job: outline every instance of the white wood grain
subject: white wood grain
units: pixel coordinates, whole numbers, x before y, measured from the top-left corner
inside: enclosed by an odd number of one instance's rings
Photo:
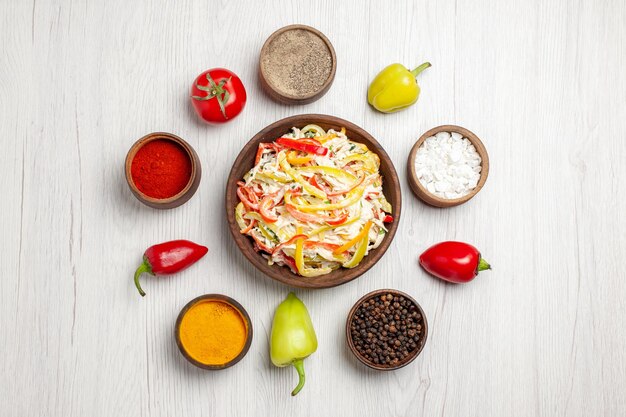
[[[0,2],[0,194],[3,202],[0,220],[0,415],[9,416],[343,415],[348,416],[616,416],[626,414],[626,281],[622,263],[626,253],[626,163],[626,5],[622,0],[369,2],[213,1],[5,1]],[[280,118],[304,112],[332,113],[361,125],[384,144],[402,178],[404,210],[400,230],[386,256],[361,279],[333,290],[297,291],[311,311],[320,341],[318,352],[306,361],[308,384],[297,398],[288,397],[295,382],[295,371],[271,367],[267,341],[273,310],[289,289],[265,278],[246,262],[232,242],[224,221],[223,194],[227,173],[240,148],[259,129]],[[431,332],[425,350],[412,365],[391,374],[364,369],[348,352],[343,337],[345,315],[361,294],[382,287],[398,288],[412,294],[426,310]],[[483,138],[492,164],[488,182],[478,197],[463,206],[442,210],[424,206],[411,193],[405,178],[407,152],[423,131],[445,122],[463,125]],[[321,29],[335,45],[339,63],[334,84],[326,97],[305,107],[276,105],[261,92],[255,71],[259,48],[273,30],[290,23],[306,23]],[[222,292],[239,300],[251,314],[256,335],[249,353],[234,369],[213,373],[193,368],[178,353],[172,333],[179,309],[191,298],[206,292]],[[128,191],[123,178],[123,160],[131,143],[146,132],[168,130],[188,140],[197,150],[205,169],[198,193],[188,204],[168,212],[141,206]],[[242,77],[250,96],[242,117],[223,127],[208,127],[197,122],[188,104],[187,91],[197,73],[214,66],[228,66]],[[418,254],[432,243],[449,239],[467,240],[479,247],[495,268],[467,286],[450,286],[430,278],[417,265]],[[130,278],[143,250],[152,243],[181,237],[208,244],[210,254],[194,268],[170,279],[146,279],[147,298],[139,300]],[[381,115],[366,105],[365,89],[376,72],[393,61],[415,66],[426,59],[434,65],[419,78],[423,91],[417,106],[398,114]]]

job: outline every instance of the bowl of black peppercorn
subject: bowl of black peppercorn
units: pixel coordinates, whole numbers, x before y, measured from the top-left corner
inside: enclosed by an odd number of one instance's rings
[[[420,305],[409,295],[400,291],[391,289],[382,289],[368,293],[356,302],[348,314],[346,326],[346,334],[348,346],[359,361],[373,369],[386,371],[402,368],[414,360],[421,352],[427,339],[428,329],[426,318]]]

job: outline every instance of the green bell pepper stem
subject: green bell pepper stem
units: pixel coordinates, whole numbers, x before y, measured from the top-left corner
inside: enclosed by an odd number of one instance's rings
[[[416,77],[424,70],[432,66],[431,65],[429,62],[425,62],[411,71],[412,74]]]
[[[298,384],[292,392],[291,395],[294,396],[298,394],[303,387],[305,383],[305,373],[303,363],[303,359],[296,359],[292,364],[296,369],[299,377],[299,381]]]
[[[140,285],[139,278],[142,273],[146,272],[152,274],[152,269],[148,262],[145,259],[144,261],[138,268],[135,273],[134,278],[135,285],[139,292],[142,297],[145,296],[145,292],[142,289]]]
[[[478,264],[477,271],[479,271],[490,270],[491,268],[490,264],[481,257]]]

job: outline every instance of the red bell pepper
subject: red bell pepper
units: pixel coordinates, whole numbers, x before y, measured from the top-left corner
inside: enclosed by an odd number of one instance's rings
[[[390,215],[385,215],[384,219],[383,217],[383,222],[386,223],[392,223],[393,221],[393,217]]]
[[[281,137],[281,138],[276,139],[276,143],[285,147],[296,150],[314,154],[323,156],[328,153],[328,149],[320,145],[322,144],[315,144],[310,141],[302,139],[303,140],[299,140]]]
[[[135,272],[134,279],[135,284],[141,296],[146,296],[140,285],[139,280],[140,275],[145,272],[156,276],[173,274],[185,269],[193,264],[205,255],[208,251],[207,247],[199,245],[187,240],[175,240],[154,245],[150,247],[145,251],[142,263]]]
[[[480,271],[491,269],[491,266],[482,258],[480,253],[474,246],[461,242],[448,241],[439,243],[429,248],[420,256],[419,261],[421,265],[426,271],[434,276],[446,281],[453,283],[467,283],[474,279]]]

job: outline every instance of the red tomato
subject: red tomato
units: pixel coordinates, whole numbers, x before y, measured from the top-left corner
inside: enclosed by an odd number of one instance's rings
[[[238,76],[229,70],[222,68],[214,68],[204,72],[197,77],[191,89],[191,100],[194,108],[199,117],[208,123],[219,124],[232,120],[242,111],[246,103],[247,95],[242,82]]]

